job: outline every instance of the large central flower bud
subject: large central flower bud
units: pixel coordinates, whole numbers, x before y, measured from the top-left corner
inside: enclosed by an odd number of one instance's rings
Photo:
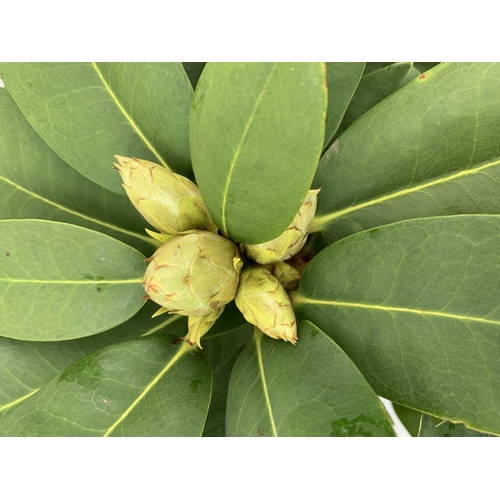
[[[226,238],[207,231],[192,231],[187,234],[177,236],[161,246],[151,258],[144,279],[144,286],[150,299],[162,306],[167,312],[190,316],[204,316],[220,308],[234,299],[237,291],[240,274],[243,263],[235,244]]]

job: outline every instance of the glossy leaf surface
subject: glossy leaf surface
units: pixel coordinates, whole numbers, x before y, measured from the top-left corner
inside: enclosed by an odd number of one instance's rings
[[[341,63],[330,62],[326,63],[328,94],[328,105],[325,134],[324,147],[328,146],[335,134],[341,122],[359,83],[365,67],[365,63],[351,62]]]
[[[318,201],[317,217],[313,225],[313,230],[321,230],[330,243],[358,231],[405,219],[464,213],[500,213],[500,199],[498,192],[500,173],[500,141],[495,131],[500,129],[500,97],[498,90],[500,79],[500,63],[442,63],[414,80],[367,112],[342,134],[322,158],[313,186],[322,188]]]
[[[500,434],[500,324],[500,216],[490,215],[464,216],[409,220],[359,233],[327,247],[309,265],[303,275],[294,305],[299,315],[314,323],[338,343],[356,364],[378,394],[390,400],[448,420],[459,421],[474,429]]]
[[[384,99],[420,75],[420,73],[412,63],[396,63],[369,73],[362,77],[346,111],[343,120],[339,127],[336,135],[339,135],[357,119],[364,113]]]
[[[187,318],[179,316],[162,317],[151,318],[158,307],[149,300],[144,307],[132,318],[126,322],[103,333],[89,337],[61,342],[38,342],[20,341],[0,336],[0,420],[4,415],[3,411],[33,394],[43,385],[55,377],[65,368],[85,356],[101,348],[139,336],[157,335],[163,333],[167,333],[179,336],[185,335],[187,328]]]
[[[54,341],[84,337],[110,329],[132,317],[144,304],[144,291],[142,280],[146,267],[144,256],[134,249],[110,237],[88,229],[63,223],[37,220],[0,220],[0,335],[21,340]]]
[[[115,154],[146,159],[169,167],[179,173],[185,175],[190,173],[188,134],[188,117],[193,91],[181,63],[1,63],[0,68],[0,77],[30,123],[50,147],[69,164],[89,179],[110,190],[124,195],[120,177],[112,168]]]
[[[144,228],[149,226],[127,198],[114,194],[90,181],[74,170],[49,148],[26,120],[18,107],[5,89],[0,89],[0,200],[0,219],[14,219],[37,218],[68,222],[106,233],[140,250],[147,255],[152,254],[157,246],[155,241],[145,233]]]
[[[270,338],[259,332],[238,358],[231,374],[228,396],[226,419],[226,435],[231,436],[394,436],[394,431],[381,402],[352,362],[338,346],[315,326],[306,321],[299,324],[299,340],[296,346]]]
[[[191,155],[196,179],[214,221],[224,234],[238,242],[257,243],[268,241],[280,235],[293,219],[306,195],[315,172],[323,144],[326,107],[325,69],[322,63],[208,63],[205,67],[197,87],[190,114],[190,139]]]
[[[74,363],[30,398],[7,410],[0,427],[0,435],[5,436],[201,436],[210,400],[211,384],[210,366],[202,357],[192,355],[186,344],[173,345],[174,337],[167,336],[163,338],[150,337],[130,340],[98,351]]]

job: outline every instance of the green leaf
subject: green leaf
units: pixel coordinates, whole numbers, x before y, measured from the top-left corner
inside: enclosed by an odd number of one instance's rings
[[[299,324],[299,340],[296,346],[269,338],[257,330],[253,340],[245,349],[236,362],[232,372],[229,388],[226,418],[226,435],[231,436],[394,436],[394,431],[382,404],[354,365],[340,348],[315,326],[306,321]]]
[[[234,300],[226,305],[223,312],[209,331],[202,339],[206,339],[215,336],[220,336],[239,328],[247,323],[245,319],[237,307]]]
[[[103,232],[137,248],[149,256],[157,246],[155,240],[146,235],[144,228],[150,226],[136,210],[127,198],[115,194],[93,183],[74,170],[49,148],[28,123],[15,103],[6,90],[0,88],[0,200],[0,219],[14,219],[35,218],[55,220],[72,223]]]
[[[463,213],[500,213],[500,199],[498,192],[500,173],[500,142],[493,131],[500,129],[500,100],[498,89],[500,78],[500,64],[472,63],[449,64],[443,63],[411,82],[366,113],[344,132],[321,160],[313,186],[322,188],[318,201],[318,215],[313,224],[313,230],[321,230],[330,243],[358,231],[405,219]]]
[[[356,364],[378,394],[392,401],[448,420],[459,421],[476,430],[500,434],[500,314],[498,287],[500,280],[500,215],[465,215],[410,220],[359,233],[329,246],[314,258],[304,272],[294,303],[297,313],[315,324],[335,340]]]
[[[367,62],[365,66],[364,72],[363,75],[365,75],[372,72],[390,65],[395,64],[392,62]]]
[[[142,282],[146,267],[143,256],[137,251],[110,237],[88,229],[63,223],[38,220],[0,220],[0,335],[21,340],[54,341],[84,337],[107,330],[129,319],[144,305],[144,290]]]
[[[0,418],[4,415],[3,411],[33,394],[43,385],[59,374],[66,367],[85,356],[101,348],[139,336],[147,336],[166,332],[179,336],[185,335],[187,328],[187,318],[178,315],[169,317],[161,316],[151,319],[152,314],[159,308],[154,302],[148,301],[144,307],[128,321],[104,333],[80,339],[61,342],[29,342],[0,337]]]
[[[421,73],[423,73],[434,67],[440,63],[437,62],[417,62],[413,63],[417,70]]]
[[[202,339],[203,354],[210,363],[213,375],[213,387],[212,398],[203,436],[210,437],[220,437],[225,436],[225,420],[227,395],[231,371],[239,353],[252,337],[254,327],[245,321],[233,301],[225,307],[224,312],[209,332]]]
[[[199,82],[193,101],[190,118],[190,142],[193,167],[198,184],[214,221],[224,234],[238,242],[259,243],[271,240],[280,235],[292,221],[306,195],[315,172],[323,144],[326,106],[325,69],[322,63],[207,63]]]
[[[422,414],[419,430],[418,437],[494,437],[488,434],[482,433],[469,429],[461,424],[457,424],[447,421],[441,421],[426,414]]]
[[[396,63],[369,73],[362,77],[342,120],[336,134],[338,136],[357,119],[368,110],[421,74],[414,66],[413,63]]]
[[[30,123],[50,147],[69,164],[85,176],[103,187],[120,194],[124,194],[120,177],[112,168],[115,154],[146,159],[169,167],[179,173],[185,175],[190,173],[188,134],[188,115],[193,91],[181,63],[1,63],[0,68],[0,77]]]
[[[235,362],[242,348],[240,348],[214,368],[212,364],[213,382],[213,388],[212,397],[206,423],[203,433],[203,437],[225,437],[226,408],[227,404],[227,396],[231,373]]]
[[[326,64],[328,93],[328,107],[326,119],[326,124],[324,144],[325,149],[329,145],[337,130],[341,122],[359,83],[365,67],[365,63],[354,62],[340,63],[331,62]]]
[[[183,62],[182,64],[188,76],[193,88],[196,88],[199,79],[206,63],[204,62]]]
[[[418,436],[418,432],[419,430],[422,413],[396,403],[392,403],[395,412],[401,421],[404,426],[408,431],[412,437]]]
[[[210,367],[203,357],[192,355],[187,343],[182,343],[176,347],[174,337],[152,337],[135,339],[102,349],[74,363],[30,398],[7,410],[0,429],[0,435],[5,436],[201,436],[210,401],[211,385]]]

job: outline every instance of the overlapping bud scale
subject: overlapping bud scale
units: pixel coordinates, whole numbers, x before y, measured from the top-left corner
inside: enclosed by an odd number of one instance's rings
[[[244,269],[241,274],[240,283],[235,301],[237,306],[247,321],[272,338],[285,340],[295,344],[297,340],[297,331],[296,320],[290,300],[285,290],[274,275],[264,267],[250,267]]]
[[[196,229],[204,230],[213,228],[214,226],[198,187],[186,177],[176,174],[167,168],[146,160],[132,159],[120,156],[115,156],[119,162],[114,164],[122,178],[124,188],[129,198],[136,208],[151,225],[163,233],[170,235],[176,235],[184,231]]]
[[[174,238],[160,247],[151,258],[144,277],[144,287],[150,299],[157,303],[170,312],[188,316],[204,316],[220,308],[234,299],[237,290],[240,273],[243,264],[236,245],[228,239],[210,232],[195,230]]]

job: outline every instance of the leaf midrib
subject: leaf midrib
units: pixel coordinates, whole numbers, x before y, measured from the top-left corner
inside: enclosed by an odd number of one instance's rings
[[[224,234],[228,234],[227,230],[226,213],[227,198],[231,179],[235,168],[236,162],[241,150],[243,144],[257,111],[263,96],[266,90],[272,75],[276,67],[276,63],[273,63],[273,66],[255,103],[253,110],[248,119],[241,137],[236,149],[232,160],[229,167],[228,176],[222,194],[221,212],[222,226],[222,230]]]
[[[263,388],[265,402],[268,413],[273,434],[273,437],[278,437],[278,435],[270,399],[268,391],[267,383],[263,361],[261,344],[262,338],[264,334],[260,330],[256,329],[255,331],[254,338],[258,360],[259,370],[260,375]]]
[[[38,388],[27,394],[0,407],[0,412],[5,410],[16,405],[24,400],[29,398],[35,394],[37,391],[38,393],[39,388]]]
[[[95,62],[91,62],[92,66],[95,71],[99,77],[103,84],[105,89],[129,123],[143,141],[147,147],[154,155],[160,162],[164,167],[169,168],[166,161],[163,158],[157,151],[155,147],[151,144],[145,135],[137,125],[131,116],[127,112],[106,80]]]
[[[108,429],[104,434],[103,437],[108,437],[122,421],[126,419],[133,410],[156,385],[161,379],[178,361],[181,357],[193,348],[186,342],[183,342],[179,350],[170,360],[167,364],[145,389],[141,393],[123,413]]]
[[[388,312],[397,312],[415,314],[425,316],[432,316],[463,321],[469,321],[485,323],[500,326],[500,321],[487,319],[479,317],[459,315],[450,313],[445,313],[437,311],[423,310],[419,310],[407,308],[360,303],[317,299],[312,299],[301,296],[296,296],[294,299],[294,303],[307,303],[323,305],[330,305],[338,307],[346,307],[377,310]]]
[[[91,217],[76,211],[70,209],[53,201],[39,195],[0,175],[0,180],[12,186],[16,189],[25,193],[32,197],[40,200],[43,202],[53,206],[62,211],[63,211],[87,221],[100,225],[109,229],[141,240],[153,245],[156,245],[156,241],[152,238],[119,227]]]
[[[146,331],[146,332],[138,336],[143,337],[151,335],[155,333],[169,324],[174,322],[183,317],[175,314],[175,316]],[[38,392],[42,386],[41,386],[28,393],[0,407],[0,412],[21,402],[24,400],[29,398]],[[88,354],[84,354],[83,358]],[[45,357],[43,359],[47,361]]]
[[[456,179],[477,173],[500,164],[500,159],[474,168],[460,171],[448,176],[438,178],[426,183],[394,192],[341,210],[325,215],[320,215],[315,218],[311,227],[311,232],[321,231],[326,224],[347,214],[393,199],[416,192],[420,191],[424,189],[456,180]]]

